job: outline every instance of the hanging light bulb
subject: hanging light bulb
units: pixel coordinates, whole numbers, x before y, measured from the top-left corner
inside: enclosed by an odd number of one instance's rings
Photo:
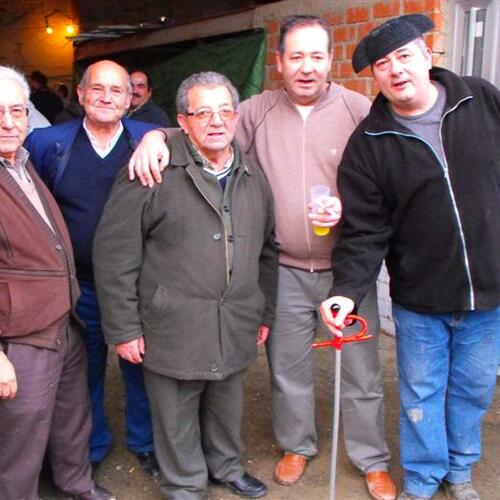
[[[46,25],[45,30],[48,35],[52,35],[54,31],[52,27],[50,26],[48,18],[50,17],[50,15],[46,15],[48,16],[45,16],[45,23]]]
[[[68,35],[70,35],[74,34],[75,30],[75,28],[72,23],[70,23],[66,25],[65,30]]]

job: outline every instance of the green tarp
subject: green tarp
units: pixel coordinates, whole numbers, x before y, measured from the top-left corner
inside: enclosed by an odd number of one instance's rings
[[[196,72],[211,70],[220,72],[228,76],[238,89],[242,100],[261,91],[264,79],[265,52],[266,52],[264,31],[260,29],[221,37],[199,40],[159,47],[150,47],[139,50],[110,55],[109,58],[123,65],[130,70],[145,70],[150,74],[154,89],[153,93],[156,103],[168,113],[174,125],[176,123],[175,97],[178,86],[186,77]],[[80,75],[84,67],[95,61],[91,60],[79,61],[75,69]]]

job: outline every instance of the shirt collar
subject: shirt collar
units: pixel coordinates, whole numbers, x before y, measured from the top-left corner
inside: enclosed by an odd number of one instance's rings
[[[87,126],[87,121],[86,116],[83,121],[83,127],[91,144],[93,148],[100,157],[103,158],[109,154],[116,144],[124,128],[120,119],[119,124],[117,131],[109,141],[104,149],[101,149],[98,144],[96,137],[92,133]]]
[[[3,157],[0,157],[0,163],[4,166],[8,168],[15,168],[17,169],[24,168],[29,157],[29,152],[21,145],[16,151],[14,165],[8,160]]]
[[[218,171],[213,167],[211,163],[199,150],[194,143],[188,139],[188,143],[190,147],[192,155],[194,160],[197,165],[203,168],[203,170],[213,175],[218,176],[222,172],[229,171],[232,167],[234,160],[234,150],[231,144],[230,149],[230,156],[223,166],[223,168]]]

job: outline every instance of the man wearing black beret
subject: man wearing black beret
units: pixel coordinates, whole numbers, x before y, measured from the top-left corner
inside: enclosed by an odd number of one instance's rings
[[[401,405],[400,432],[404,488],[398,499],[429,499],[442,484],[449,498],[457,500],[476,500],[480,498],[471,483],[471,466],[481,458],[481,423],[493,397],[500,352],[500,236],[498,229],[500,216],[500,92],[492,85],[478,77],[460,77],[450,71],[432,66],[431,52],[421,36],[433,28],[433,22],[423,15],[409,15],[392,19],[375,29],[360,42],[353,55],[353,67],[357,73],[369,65],[380,90],[369,114],[351,136],[339,168],[338,185],[344,208],[344,220],[339,241],[333,252],[334,283],[329,298],[322,305],[323,318],[334,334],[339,334],[346,315],[352,311],[374,283],[384,258],[388,266],[396,332]],[[340,312],[334,317],[330,309],[333,304],[340,304]]]

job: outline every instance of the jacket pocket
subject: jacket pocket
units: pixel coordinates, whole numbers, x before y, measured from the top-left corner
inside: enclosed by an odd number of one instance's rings
[[[158,285],[153,295],[149,304],[144,304],[141,311],[141,319],[147,326],[154,327],[161,323],[170,308],[169,301],[170,294],[166,287],[162,285]]]
[[[7,282],[0,279],[0,321],[2,325],[1,335],[9,337],[27,335],[31,333],[42,331],[69,312],[71,307],[68,279],[59,277],[43,278],[29,277],[12,279]]]

